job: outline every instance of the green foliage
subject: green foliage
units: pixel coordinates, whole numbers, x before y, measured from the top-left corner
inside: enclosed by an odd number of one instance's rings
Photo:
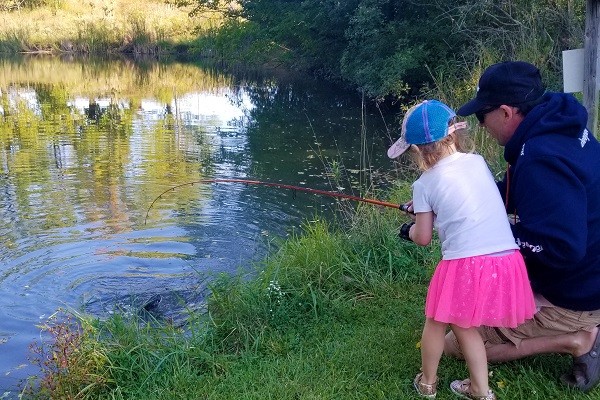
[[[17,13],[10,11],[6,26],[0,29],[0,51],[13,53],[17,51],[122,52],[137,54],[156,54],[169,49],[169,43],[179,43],[179,50],[186,49],[194,27],[198,40],[192,40],[192,53],[237,64],[278,67],[311,72],[331,80],[340,81],[374,99],[409,100],[435,90],[440,76],[453,83],[465,79],[471,94],[473,86],[470,79],[480,68],[504,59],[522,59],[540,66],[551,89],[560,89],[561,51],[582,46],[584,35],[585,3],[572,0],[511,1],[441,0],[422,2],[410,0],[241,0],[234,2],[223,0],[167,0],[166,4],[181,7],[180,12],[167,19],[167,9],[133,4],[124,8],[90,2],[74,5],[74,0],[6,0],[1,11],[13,10],[26,6],[51,12],[56,18],[48,18],[48,13]],[[127,9],[128,15],[120,15],[120,9]],[[466,93],[466,86],[456,90]],[[223,16],[229,17],[225,23],[221,23]]]
[[[318,73],[329,78],[342,80],[372,97],[399,96],[416,90],[430,79],[425,64],[434,64],[452,52],[454,48],[461,45],[461,37],[448,39],[452,20],[440,15],[438,6],[434,3],[418,4],[412,1],[370,0],[355,0],[342,2],[330,0],[305,0],[301,1],[269,0],[245,0],[239,2],[240,6],[233,15],[254,23],[263,39],[283,51],[271,54],[277,58],[262,60],[268,64],[275,62]]]
[[[444,1],[440,1],[441,8],[454,20],[453,31],[465,37],[470,46],[464,56],[467,63],[462,65],[473,72],[482,65],[486,66],[493,62],[518,59],[534,63],[542,70],[546,82],[554,89],[559,89],[562,66],[562,51],[583,46],[584,33],[585,3],[571,0],[546,0],[533,2],[515,0],[499,2],[468,0],[454,4]]]
[[[191,44],[190,52],[204,58],[220,60],[227,59],[229,64],[258,65],[263,65],[275,62],[265,60],[278,60],[286,50],[272,44],[270,40],[258,27],[255,23],[248,21],[241,21],[236,19],[232,19],[224,23],[221,27],[208,30]]]
[[[190,12],[191,15],[196,15],[200,13],[204,12],[208,10],[221,13],[225,13],[229,14],[233,16],[233,12],[235,9],[232,1],[224,0],[165,0],[165,3],[173,5],[177,7],[186,7],[193,6],[193,8]]]
[[[237,7],[230,7],[228,1],[197,0],[198,9],[218,8],[237,21],[240,17],[246,24],[236,24],[237,34],[246,40],[237,40],[220,54],[226,59],[232,56],[237,60],[244,58],[250,62],[265,65],[285,65],[292,68],[315,72],[330,79],[341,80],[372,98],[394,99],[431,93],[440,78],[455,83],[463,79],[466,86],[457,88],[460,99],[470,97],[475,86],[471,79],[483,67],[504,59],[520,59],[532,62],[541,68],[550,87],[560,87],[561,51],[582,45],[585,3],[568,0],[519,1],[436,0],[429,2],[378,0],[353,0],[345,1],[323,0],[240,0]],[[231,24],[222,31],[231,38]],[[212,36],[217,37],[220,32],[214,31]]]
[[[37,384],[33,383],[24,391],[26,398],[39,399],[113,399],[154,398],[154,393],[175,388],[183,381],[199,375],[216,375],[222,372],[228,360],[213,350],[209,341],[195,331],[185,334],[179,329],[168,324],[160,325],[139,315],[117,314],[105,321],[95,320],[80,314],[67,312],[54,314],[42,327],[47,337],[32,347],[37,357],[32,361],[40,367],[43,377]],[[157,388],[157,381],[163,387]]]
[[[448,54],[452,50],[445,40],[450,21],[436,16],[437,9],[429,5],[416,4],[412,1],[363,0],[346,4],[343,13],[336,13],[338,20],[344,18],[340,25],[344,30],[322,32],[327,36],[319,35],[319,30],[312,30],[317,32],[317,38],[312,40],[320,47],[320,52],[335,55],[335,59],[325,60],[327,68],[332,70],[343,79],[370,97],[384,97],[390,95],[397,97],[419,88],[425,82],[429,80],[425,65],[429,63],[434,64]],[[321,9],[328,9],[324,1],[306,1],[302,4],[310,4]],[[328,42],[320,41],[324,37],[338,37],[337,43],[334,47]],[[423,25],[430,25],[425,35]],[[437,20],[435,25],[431,24],[432,20]],[[309,15],[306,20],[312,20]],[[332,25],[323,21],[328,26]]]

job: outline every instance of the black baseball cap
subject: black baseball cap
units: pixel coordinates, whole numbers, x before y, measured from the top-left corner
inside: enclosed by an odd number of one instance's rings
[[[465,104],[456,111],[457,115],[464,116],[470,115],[490,106],[510,105],[515,106],[541,98],[545,92],[539,69],[533,65],[529,63],[521,61],[508,61],[491,65],[483,73],[479,80],[477,91],[475,98]]]

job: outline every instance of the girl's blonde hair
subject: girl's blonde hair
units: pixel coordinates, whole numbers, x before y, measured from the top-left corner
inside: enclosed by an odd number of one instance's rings
[[[419,151],[414,151],[411,146],[410,154],[414,161],[419,167],[423,171],[430,169],[434,165],[444,156],[447,155],[448,150],[453,144],[458,152],[467,153],[472,153],[474,150],[474,142],[470,136],[467,128],[462,129],[458,129],[436,142],[424,144],[414,145],[418,147]],[[454,124],[456,121],[451,121],[450,125]]]

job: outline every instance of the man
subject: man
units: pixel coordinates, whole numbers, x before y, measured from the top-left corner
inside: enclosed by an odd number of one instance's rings
[[[573,355],[573,370],[561,377],[562,382],[587,392],[600,381],[600,336],[598,326],[600,322],[600,144],[586,128],[587,114],[585,108],[570,94],[545,92],[539,70],[527,62],[504,62],[489,66],[481,76],[475,98],[456,110],[460,116],[476,115],[481,125],[504,149],[504,157],[510,166],[498,187],[505,201],[515,239],[525,259],[529,276],[539,310],[533,319],[514,329],[481,327],[480,331],[485,342],[489,362],[503,362],[541,353],[563,353]],[[446,338],[445,353],[452,356],[462,357],[454,335],[450,332]]]

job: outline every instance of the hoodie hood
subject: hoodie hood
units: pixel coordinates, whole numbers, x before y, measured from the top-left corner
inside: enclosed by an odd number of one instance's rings
[[[511,164],[515,163],[521,152],[523,146],[527,140],[537,136],[549,134],[557,134],[572,137],[579,137],[586,127],[588,118],[586,109],[577,101],[575,97],[569,94],[559,93],[546,93],[543,98],[543,102],[532,109],[521,123],[509,141],[505,146],[504,155],[505,160]]]

